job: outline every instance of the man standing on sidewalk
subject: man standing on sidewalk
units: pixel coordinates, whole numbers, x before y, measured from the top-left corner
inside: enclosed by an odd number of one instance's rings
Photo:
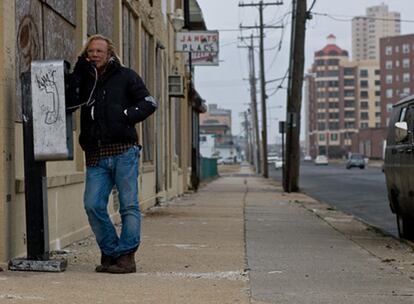
[[[86,177],[84,199],[84,204],[88,219],[101,251],[101,264],[95,268],[96,272],[125,273],[136,272],[136,266],[134,257],[140,243],[140,237],[141,215],[138,200],[138,165],[141,148],[138,144],[138,138],[134,125],[144,120],[156,110],[157,105],[153,97],[149,93],[142,80],[133,70],[122,66],[111,39],[100,35],[94,35],[88,39],[75,65],[74,70],[69,79],[68,92],[68,110],[81,109],[81,130],[79,138],[79,142],[85,153],[86,165]],[[118,189],[120,206],[119,210],[122,223],[121,231],[119,237],[109,216],[107,208],[109,196],[114,185]]]

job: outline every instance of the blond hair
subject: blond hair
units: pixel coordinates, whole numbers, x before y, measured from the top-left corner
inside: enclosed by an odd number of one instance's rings
[[[121,61],[119,55],[118,55],[115,47],[114,44],[110,38],[104,36],[99,34],[95,34],[95,35],[90,36],[87,41],[84,45],[80,53],[79,52],[79,56],[83,57],[87,57],[87,50],[91,42],[95,40],[102,40],[106,42],[108,47],[108,53],[109,53],[111,57],[115,57],[120,63]]]

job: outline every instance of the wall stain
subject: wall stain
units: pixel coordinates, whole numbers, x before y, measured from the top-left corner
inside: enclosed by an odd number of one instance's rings
[[[18,78],[23,73],[30,71],[30,67],[32,60],[40,59],[40,45],[39,30],[32,16],[30,14],[22,17],[19,23],[17,34],[17,49],[18,57]]]

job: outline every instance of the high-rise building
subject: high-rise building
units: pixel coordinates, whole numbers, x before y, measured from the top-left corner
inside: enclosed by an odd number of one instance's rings
[[[377,60],[362,60],[356,62],[358,84],[357,85],[357,98],[359,110],[359,122],[358,129],[377,128],[381,127],[381,102],[380,79],[380,75],[379,64]]]
[[[380,40],[380,57],[381,81],[382,125],[383,127],[388,126],[389,115],[394,104],[403,98],[414,93],[414,34],[387,37]]]
[[[399,35],[401,31],[400,18],[400,13],[396,12],[390,12],[387,5],[381,3],[381,5],[369,7],[366,10],[366,15],[354,17],[352,21],[352,53],[353,60],[379,60],[379,39],[385,37]]]
[[[330,35],[326,46],[321,50],[315,52],[315,59],[312,67],[306,79],[310,83],[307,85],[309,96],[308,100],[308,105],[309,118],[308,122],[309,134],[310,152],[313,157],[319,154],[323,154],[335,158],[341,157],[347,154],[350,150],[352,145],[351,138],[354,133],[358,131],[359,123],[359,105],[357,97],[358,75],[357,76],[358,69],[355,64],[349,61],[348,52],[335,44],[335,35]]]

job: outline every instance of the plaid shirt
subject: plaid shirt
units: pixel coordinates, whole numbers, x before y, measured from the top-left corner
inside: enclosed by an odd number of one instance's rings
[[[123,153],[136,144],[132,143],[117,143],[115,144],[109,144],[101,146],[96,149],[87,151],[85,151],[86,165],[87,166],[97,166],[100,159],[113,156],[118,155]]]

